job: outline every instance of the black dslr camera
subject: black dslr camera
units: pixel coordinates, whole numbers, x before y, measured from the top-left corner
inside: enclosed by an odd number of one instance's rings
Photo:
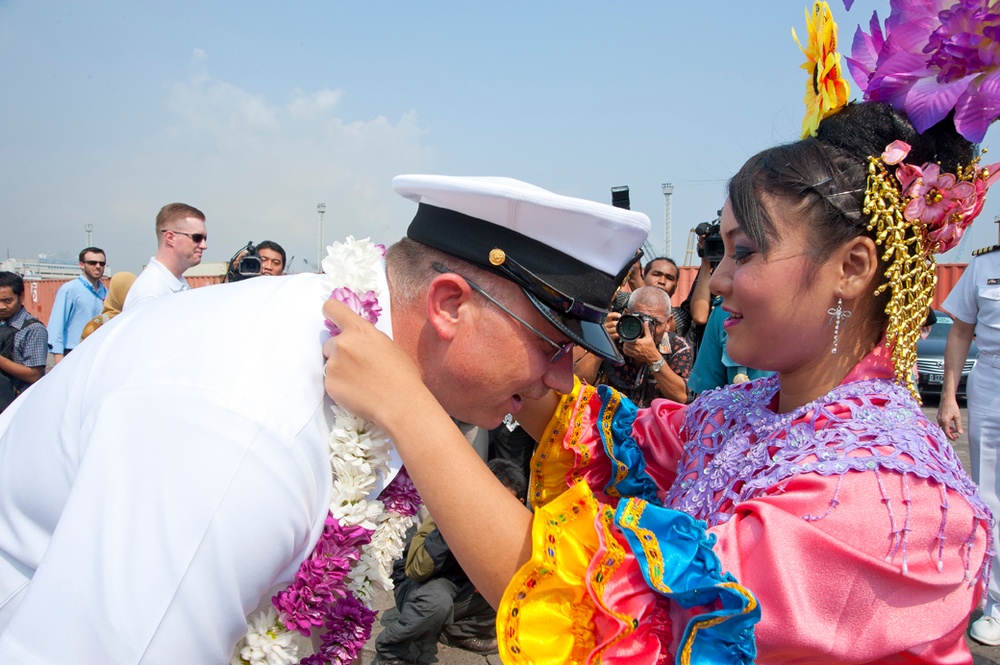
[[[718,216],[716,219],[698,224],[694,230],[696,235],[703,239],[703,243],[700,244],[697,249],[699,257],[704,259],[714,266],[719,264],[724,257],[725,253],[724,246],[721,236],[721,221]],[[721,217],[721,209],[717,214]]]
[[[236,252],[230,261],[226,279],[227,282],[233,282],[261,275],[262,265],[256,246],[250,241],[247,245]]]
[[[616,325],[616,331],[620,339],[626,342],[634,341],[642,337],[644,333],[644,323],[648,322],[651,328],[656,325],[656,321],[653,317],[643,314],[623,314],[618,321]]]

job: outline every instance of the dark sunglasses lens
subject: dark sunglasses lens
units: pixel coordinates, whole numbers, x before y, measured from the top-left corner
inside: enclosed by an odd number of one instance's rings
[[[98,261],[87,261],[83,262],[87,265],[94,266],[102,266],[102,267],[106,265],[106,262]]]

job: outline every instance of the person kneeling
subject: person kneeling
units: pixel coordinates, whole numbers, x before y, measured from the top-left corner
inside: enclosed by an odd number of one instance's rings
[[[421,524],[402,557],[394,563],[393,572],[396,605],[400,615],[386,627],[376,640],[377,663],[384,665],[402,665],[413,662],[410,658],[411,648],[424,640],[437,639],[447,645],[482,654],[498,653],[495,629],[496,612],[476,589],[454,557],[431,516]],[[527,483],[523,473],[512,461],[495,459],[488,463],[490,470],[513,495],[523,502],[525,498]]]

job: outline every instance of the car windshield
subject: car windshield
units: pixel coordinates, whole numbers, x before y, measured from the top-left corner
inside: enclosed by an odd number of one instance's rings
[[[939,316],[937,323],[932,326],[927,338],[938,338],[947,339],[953,321],[949,318],[944,322]]]
[[[945,312],[938,310],[934,310],[934,314],[936,321],[927,336],[929,338],[935,338],[946,339],[954,322],[953,318]]]

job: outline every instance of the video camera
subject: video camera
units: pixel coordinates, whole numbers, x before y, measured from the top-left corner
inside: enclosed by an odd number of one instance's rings
[[[725,256],[724,245],[721,236],[721,210],[718,210],[716,219],[698,224],[694,230],[695,234],[704,241],[698,245],[697,254],[714,266],[718,265]]]
[[[612,205],[617,208],[630,209],[630,190],[628,186],[616,186],[611,188],[611,195]],[[615,295],[611,304],[610,311],[621,313],[626,309],[630,293],[626,290],[620,289]]]
[[[233,282],[261,275],[262,265],[256,246],[250,240],[246,246],[239,249],[230,260],[226,278],[226,282]]]

